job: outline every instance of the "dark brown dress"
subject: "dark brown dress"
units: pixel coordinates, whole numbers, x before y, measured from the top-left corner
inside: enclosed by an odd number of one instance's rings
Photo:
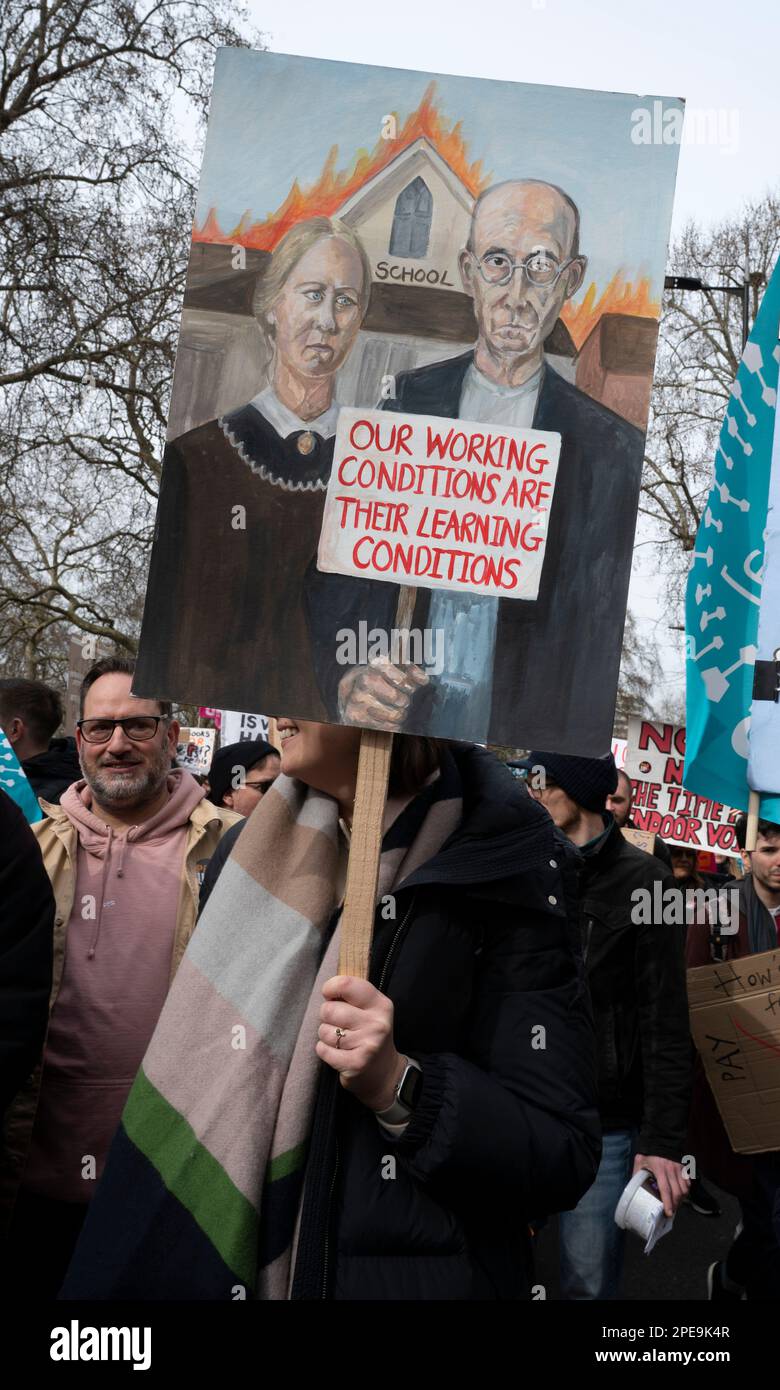
[[[325,716],[312,661],[310,627],[304,600],[307,572],[314,568],[335,441],[303,429],[283,438],[254,406],[248,405],[182,435],[166,448],[135,685],[136,693],[177,702],[321,720]],[[334,631],[317,633],[322,648],[335,654],[338,615],[333,613]]]

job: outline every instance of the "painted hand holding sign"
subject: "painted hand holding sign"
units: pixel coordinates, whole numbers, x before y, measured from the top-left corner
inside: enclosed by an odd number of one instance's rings
[[[735,840],[734,825],[739,813],[713,800],[687,791],[683,786],[683,769],[685,753],[685,727],[633,717],[629,720],[625,770],[632,780],[633,798],[632,821],[637,829],[653,832],[666,842],[737,857],[740,852]]]
[[[676,160],[674,143],[648,149],[631,140],[636,98],[421,74],[225,49],[218,56],[135,691],[208,707],[267,709],[268,713],[600,755],[610,741]],[[408,661],[378,682],[375,714],[344,692],[343,632],[382,631],[389,648],[402,586],[416,588],[414,627],[424,636],[443,633],[436,683],[417,680]],[[340,409],[352,408],[377,430],[376,405],[415,433],[415,460],[398,445],[396,482],[389,489],[377,480],[332,477]],[[317,557],[328,486],[350,563],[329,537]],[[362,153],[341,167],[333,133]],[[364,441],[350,452],[385,464]],[[257,222],[244,208],[276,208]],[[535,472],[542,439],[547,463]],[[357,654],[366,679],[371,660]]]

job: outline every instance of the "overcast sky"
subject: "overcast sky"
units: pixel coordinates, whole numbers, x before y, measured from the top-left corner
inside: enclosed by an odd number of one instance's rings
[[[369,3],[361,0],[247,0],[253,19],[275,52],[491,78],[686,98],[690,131],[681,148],[672,235],[690,218],[714,221],[737,212],[743,203],[780,184],[780,4],[775,0],[650,0],[635,6],[623,0],[494,0],[489,5],[402,0]],[[682,688],[682,634],[671,633],[660,613],[659,588],[647,566],[648,547],[638,550],[630,602],[646,634],[651,632],[663,656],[665,690],[674,693]]]

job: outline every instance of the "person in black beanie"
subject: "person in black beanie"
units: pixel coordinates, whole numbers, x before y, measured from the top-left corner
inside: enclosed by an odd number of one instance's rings
[[[226,805],[247,819],[280,772],[280,753],[273,745],[261,739],[237,742],[223,746],[214,754],[208,776],[209,798],[217,806]],[[241,820],[226,833],[224,846],[218,846],[205,869],[199,896],[199,913],[201,913],[246,820]]]
[[[261,739],[241,741],[223,746],[214,754],[208,775],[209,799],[217,806],[226,806],[245,817],[249,816],[265,792],[275,779],[280,769],[280,753],[273,745]]]
[[[617,770],[612,754],[599,760],[534,751],[522,763],[530,790],[582,855],[581,920],[583,954],[596,1025],[599,1104],[603,1131],[603,1153],[596,1180],[574,1210],[560,1215],[561,1292],[567,1300],[604,1300],[618,1297],[625,1235],[613,1219],[618,1199],[633,1174],[643,1167],[652,1173],[667,1215],[672,1215],[689,1188],[682,1166],[687,1126],[691,1075],[691,1056],[682,930],[662,922],[656,907],[666,889],[675,889],[673,876],[657,859],[628,842],[604,804],[617,785]]]

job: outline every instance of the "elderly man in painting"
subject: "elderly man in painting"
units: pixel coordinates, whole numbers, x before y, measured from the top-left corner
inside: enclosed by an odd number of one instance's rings
[[[311,663],[305,604],[306,573],[315,563],[325,492],[332,462],[338,408],[334,395],[336,374],[354,345],[369,300],[371,269],[356,233],[338,221],[319,216],[294,226],[276,248],[256,291],[254,309],[267,350],[266,382],[250,402],[181,436],[166,449],[157,523],[158,544],[154,547],[149,587],[155,606],[147,616],[156,641],[143,645],[134,686],[139,691],[146,687],[145,663],[172,698],[228,708],[246,709],[249,692],[258,688],[269,711],[290,704],[290,668],[303,713],[315,718],[324,712]],[[270,649],[269,633],[278,633],[279,646]]]
[[[583,743],[595,706],[609,741],[620,650],[620,617],[625,610],[643,452],[642,432],[562,378],[544,358],[545,344],[564,305],[582,284],[586,261],[579,248],[580,216],[572,197],[552,183],[526,179],[499,184],[485,191],[475,204],[468,241],[459,258],[463,285],[473,302],[478,335],[473,351],[399,376],[384,409],[561,433],[562,445],[539,594],[535,601],[503,599],[438,590],[418,590],[413,626],[434,631],[444,645],[444,672],[436,679],[415,666],[367,666],[331,671],[325,695],[332,712],[347,722],[503,743],[538,743],[584,754],[605,751]],[[387,601],[377,596],[376,624]]]

